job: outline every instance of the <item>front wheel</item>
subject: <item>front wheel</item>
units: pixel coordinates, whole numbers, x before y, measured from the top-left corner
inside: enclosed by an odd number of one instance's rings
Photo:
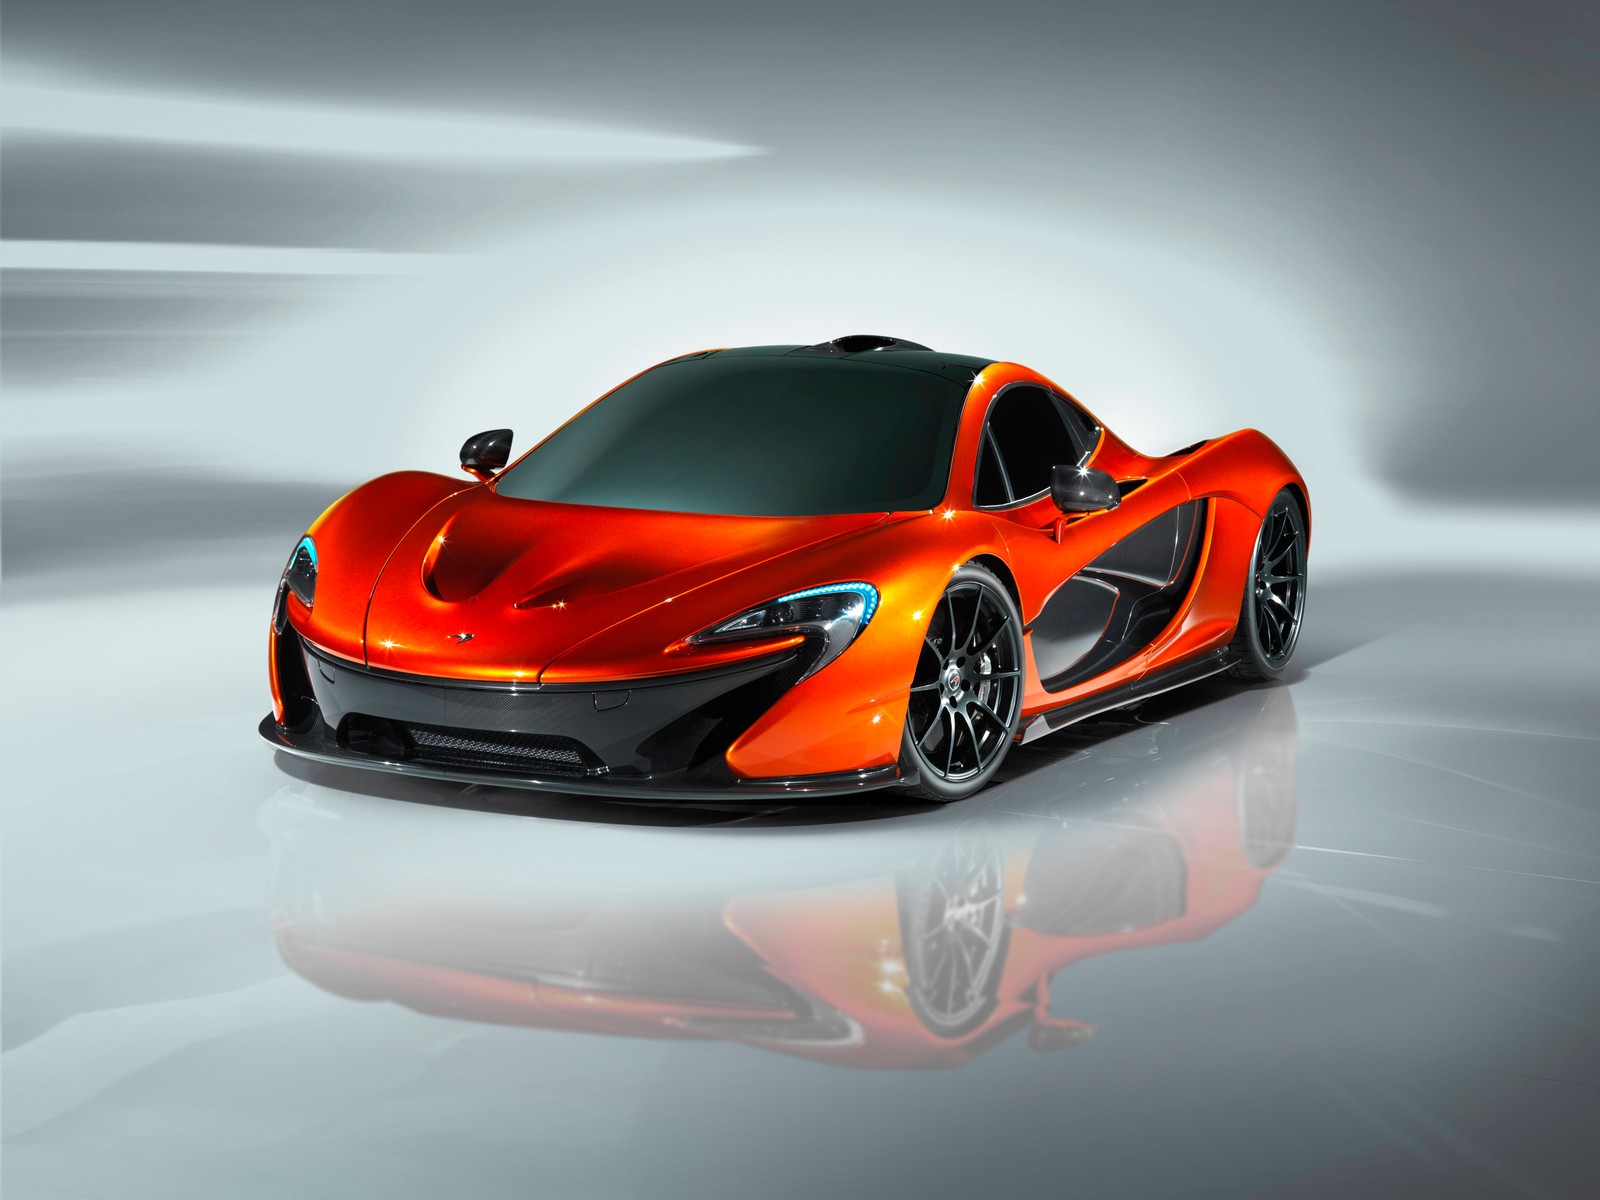
[[[1276,496],[1262,523],[1251,562],[1237,631],[1232,645],[1237,658],[1229,673],[1239,679],[1259,681],[1277,678],[1286,667],[1297,643],[1305,608],[1307,585],[1307,536],[1304,516],[1293,494],[1285,489]]]
[[[906,776],[916,775],[916,783],[906,789],[909,794],[943,803],[962,799],[980,790],[997,772],[1015,736],[1021,713],[1023,649],[1020,611],[1007,590],[994,573],[970,563],[956,571],[931,617],[911,687],[902,745],[901,766]]]

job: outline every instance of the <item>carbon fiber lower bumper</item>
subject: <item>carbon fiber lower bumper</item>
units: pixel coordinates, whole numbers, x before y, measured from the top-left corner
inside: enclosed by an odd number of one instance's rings
[[[804,664],[793,652],[734,669],[639,682],[558,687],[483,685],[377,672],[323,653],[291,635],[294,673],[301,693],[291,726],[280,726],[270,713],[260,724],[260,734],[278,749],[310,759],[421,777],[574,793],[667,798],[717,797],[727,799],[848,795],[898,782],[898,767],[781,779],[743,779],[726,768],[726,748],[793,684]]]

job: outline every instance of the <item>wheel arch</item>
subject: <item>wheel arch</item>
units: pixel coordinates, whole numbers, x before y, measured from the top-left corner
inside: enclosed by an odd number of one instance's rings
[[[1308,549],[1312,531],[1312,516],[1308,498],[1304,486],[1300,482],[1292,480],[1285,485],[1284,490],[1288,491],[1297,504],[1305,524],[1306,534],[1306,542]]]
[[[967,564],[981,566],[996,576],[1006,588],[1012,599],[1017,604],[1019,613],[1022,609],[1022,602],[1019,588],[1014,575],[1006,562],[996,555],[988,553],[980,553],[969,559]]]

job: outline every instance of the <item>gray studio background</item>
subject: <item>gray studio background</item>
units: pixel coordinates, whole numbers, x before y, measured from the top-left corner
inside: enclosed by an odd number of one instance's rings
[[[7,1200],[255,1197],[1005,1195],[1591,1195],[1600,1091],[1597,929],[1600,609],[1600,234],[1600,7],[1517,2],[514,3],[509,0],[7,0],[0,16],[0,449],[5,1178]],[[833,813],[836,823],[630,813],[539,796],[528,813],[293,774],[260,744],[268,606],[287,551],[325,504],[367,477],[401,467],[453,472],[467,434],[510,424],[522,449],[603,390],[652,362],[701,347],[823,339],[870,331],[1034,365],[1150,452],[1246,425],[1267,430],[1305,470],[1316,514],[1309,615],[1288,687],[1182,697],[1127,737],[1113,724],[1016,752],[1018,779],[944,811]],[[1220,750],[1184,798],[1185,759],[1139,749],[1150,728],[1183,736],[1227,716],[1270,753],[1266,787],[1295,844],[1254,905],[1204,940],[1109,955],[1059,973],[1052,1011],[1100,1023],[1095,1043],[1040,1057],[1015,1037],[951,1072],[861,1072],[802,1062],[752,1046],[623,1039],[483,1024],[346,999],[301,977],[275,941],[291,913],[315,928],[344,877],[294,840],[342,842],[358,875],[402,864],[439,895],[472,894],[481,861],[505,868],[503,907],[458,929],[453,949],[470,968],[480,932],[507,934],[581,880],[641,926],[779,874],[822,907],[845,862],[889,880],[974,820],[1054,821],[1066,842],[1114,823],[1150,765],[1180,768],[1162,811],[1203,813]],[[1105,784],[1108,818],[1072,799],[1088,779]],[[1281,725],[1237,716],[1263,697],[1280,705]]]
[[[514,425],[521,445],[639,366],[699,346],[816,339],[867,329],[1035,364],[1151,451],[1245,424],[1267,428],[1303,465],[1316,491],[1319,564],[1380,558],[1571,560],[1575,535],[1592,551],[1600,422],[1594,200],[1600,189],[1594,9],[1582,5],[1410,3],[597,5],[370,3],[15,2],[5,9],[5,572],[14,588],[69,565],[78,574],[184,552],[199,538],[262,534],[281,544],[353,480],[400,465],[450,470],[461,438],[483,426]]]

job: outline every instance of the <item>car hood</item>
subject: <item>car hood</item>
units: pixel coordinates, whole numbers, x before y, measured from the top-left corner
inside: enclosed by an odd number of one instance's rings
[[[706,586],[759,564],[885,522],[886,514],[853,514],[792,518],[701,515],[569,505],[502,497],[486,486],[466,490],[433,507],[400,540],[376,580],[364,625],[368,664],[385,669],[453,678],[534,681],[565,651],[621,622],[651,614],[663,648],[767,596],[705,593]],[[714,664],[715,655],[666,663],[655,660],[619,668],[617,677],[644,676]]]

